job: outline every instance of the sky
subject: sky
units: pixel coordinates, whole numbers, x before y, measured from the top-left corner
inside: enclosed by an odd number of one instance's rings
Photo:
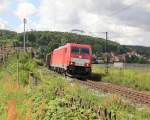
[[[101,37],[105,37],[104,32],[108,32],[108,38],[121,44],[132,45],[137,45],[150,46],[150,0],[0,0],[0,29],[6,29],[13,30],[19,32],[23,32],[23,18],[27,19],[26,29],[29,31],[32,29],[37,31],[40,30],[45,31],[43,30],[54,31],[64,31],[69,32],[73,29],[76,29],[85,31],[85,34]]]

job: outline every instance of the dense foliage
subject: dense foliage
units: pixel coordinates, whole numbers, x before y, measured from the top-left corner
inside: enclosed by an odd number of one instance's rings
[[[39,51],[40,57],[44,57],[47,52],[51,51],[56,48],[60,46],[65,44],[66,43],[73,43],[88,44],[92,45],[93,53],[94,54],[96,54],[96,56],[102,56],[102,55],[105,51],[105,46],[106,42],[104,38],[100,38],[83,35],[79,35],[74,33],[62,32],[58,32],[40,31],[33,31],[31,32],[27,32],[27,45],[30,46],[37,48],[39,48]],[[132,51],[136,51],[140,54],[146,56],[150,56],[150,49],[149,47],[131,46],[120,45],[119,43],[113,42],[109,40],[108,43],[107,51],[110,53],[112,52],[120,54],[126,53]],[[23,40],[23,33],[19,34],[18,42],[15,44],[20,45],[21,45]]]
[[[0,30],[0,46],[4,45],[5,44],[7,43],[5,42],[9,43],[7,42],[11,43],[9,42],[15,42],[17,39],[17,33],[13,31],[5,30]]]
[[[93,53],[99,56],[99,55],[105,51],[105,40],[101,38],[92,37],[90,36],[78,35],[73,33],[57,32],[47,32],[49,31],[42,32],[38,31],[40,32],[28,32],[27,35],[28,40],[27,41],[28,46],[31,46],[37,48],[41,51],[42,55],[39,56],[43,57],[44,53],[48,51],[51,51],[56,48],[60,46],[65,44],[66,43],[79,43],[88,44],[92,45],[93,51]],[[109,41],[108,44],[108,51],[117,51],[119,44],[111,41]],[[22,43],[23,39],[23,35],[21,34],[19,34],[19,41],[15,44],[20,45]]]
[[[26,45],[29,46],[33,47],[38,49],[38,54],[40,58],[44,58],[47,53],[62,45],[63,45],[66,43],[79,43],[88,44],[92,45],[93,53],[94,54],[99,57],[99,56],[103,56],[103,54],[105,51],[105,46],[106,42],[104,38],[100,38],[89,36],[84,35],[80,35],[73,33],[63,32],[59,32],[41,31],[32,31],[26,33]],[[107,49],[110,54],[112,52],[120,54],[126,53],[132,51],[137,51],[138,53],[147,57],[150,56],[150,48],[148,47],[134,46],[130,46],[120,45],[119,43],[115,42],[113,42],[109,40],[108,43],[108,49]],[[23,46],[23,33],[18,34],[15,32],[5,30],[1,30],[0,33],[0,43],[7,42],[5,41],[13,42],[15,46]],[[133,61],[138,63],[142,63],[144,61],[141,59],[135,59],[133,58],[134,59]],[[131,61],[132,63],[132,58],[128,61],[130,62]]]

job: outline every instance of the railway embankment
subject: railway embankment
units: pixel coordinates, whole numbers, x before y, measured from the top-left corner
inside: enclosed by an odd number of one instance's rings
[[[145,120],[149,119],[150,111],[147,106],[140,109],[135,106],[130,104],[131,103],[126,102],[120,97],[116,95],[112,94],[108,95],[100,95],[98,96],[93,92],[87,88],[83,87],[79,83],[72,84],[68,81],[62,76],[56,73],[50,71],[43,66],[39,66],[34,58],[30,58],[30,54],[20,53],[19,62],[19,74],[17,68],[17,56],[15,55],[10,57],[7,62],[4,66],[0,68],[0,85],[1,83],[0,90],[0,118],[4,120],[8,118],[8,114],[5,108],[8,106],[10,101],[14,99],[15,101],[15,110],[17,114],[17,118],[15,118],[19,120],[34,119],[36,120],[41,119],[79,119],[85,120],[92,119],[105,120],[105,119],[112,120],[116,120],[114,119],[121,120],[125,119],[134,120],[132,119],[141,120]],[[29,73],[32,72],[36,78],[42,82],[35,86],[29,81]],[[18,76],[19,75],[19,83],[17,80]]]

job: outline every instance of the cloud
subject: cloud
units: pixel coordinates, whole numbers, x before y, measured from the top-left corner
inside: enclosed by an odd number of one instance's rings
[[[0,14],[3,14],[9,7],[11,1],[9,0],[0,0]]]
[[[150,46],[149,33],[150,32],[141,32],[141,33],[135,36],[124,36],[118,37],[117,35],[116,39],[114,36],[114,40],[122,44],[129,45],[139,45],[143,46],[141,45],[146,46]],[[144,35],[144,40],[143,38]]]
[[[69,31],[73,29],[79,29],[84,31],[88,34],[101,37],[105,37],[103,32],[109,32],[109,39],[116,41],[122,44],[130,44],[149,45],[150,47],[150,40],[149,42],[150,34],[150,26],[149,22],[150,16],[150,6],[149,2],[145,0],[142,1],[136,0],[86,0],[86,2],[81,0],[38,0],[35,2],[32,0],[0,0],[1,4],[0,5],[0,16],[3,12],[3,16],[6,16],[4,11],[8,11],[15,14],[9,14],[9,18],[14,17],[14,20],[17,21],[16,18],[22,21],[25,16],[28,20],[27,25],[27,29],[46,30]],[[16,22],[14,25],[17,30],[21,32],[23,30],[23,26],[22,22],[18,22],[16,27]],[[8,23],[3,22],[3,26],[7,26],[9,22],[13,24],[13,21],[10,22],[7,17]],[[16,8],[15,10],[14,5]]]
[[[36,22],[32,21],[31,19],[27,19],[27,21],[25,29],[26,31],[37,30],[37,26]],[[17,32],[20,33],[24,31],[24,25],[22,21],[22,25],[21,23],[16,29]],[[40,30],[39,28],[38,30]]]
[[[145,45],[149,44],[150,45],[149,41],[144,39],[147,39],[150,35],[144,35],[146,32],[150,30],[150,26],[149,22],[150,14],[148,11],[149,7],[150,6],[145,4],[149,2],[138,2],[138,0],[121,0],[123,1],[115,0],[111,0],[113,1],[108,0],[102,1],[104,0],[86,0],[86,2],[79,0],[74,0],[76,1],[70,0],[54,0],[56,1],[50,0],[42,0],[38,9],[36,18],[40,18],[36,22],[36,29],[49,30],[70,31],[68,30],[75,29],[82,29],[82,30],[87,32],[87,34],[92,33],[97,36],[105,36],[100,34],[102,33],[100,32],[108,32],[110,36],[109,36],[111,40],[117,41],[121,43],[122,44],[133,44],[131,45],[138,44]],[[140,41],[145,41],[144,40],[147,42],[142,42]]]
[[[122,0],[123,4],[128,5],[132,5],[136,3],[138,1],[136,0]]]
[[[15,12],[15,14],[18,18],[22,20],[24,18],[26,18],[30,16],[35,14],[36,12],[36,8],[32,3],[26,2],[23,2],[19,3]]]
[[[37,15],[39,19],[38,24],[39,28],[44,29],[50,28],[48,29],[66,30],[79,24],[80,24],[79,15],[79,10],[76,10],[81,6],[79,0],[73,2],[69,0],[63,0],[65,1],[59,0],[55,1],[51,0],[44,0],[40,2],[40,7],[38,8]],[[77,6],[78,4],[78,8]]]
[[[5,22],[4,20],[0,18],[0,29],[9,29],[9,26],[6,20]]]
[[[145,10],[146,8],[147,12],[150,12],[150,3],[149,3],[145,5]]]

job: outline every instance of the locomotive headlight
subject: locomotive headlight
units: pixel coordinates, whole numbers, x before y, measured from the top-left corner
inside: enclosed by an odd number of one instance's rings
[[[70,62],[70,65],[75,65],[75,62]]]
[[[85,67],[90,67],[90,64],[89,63],[85,63]]]

